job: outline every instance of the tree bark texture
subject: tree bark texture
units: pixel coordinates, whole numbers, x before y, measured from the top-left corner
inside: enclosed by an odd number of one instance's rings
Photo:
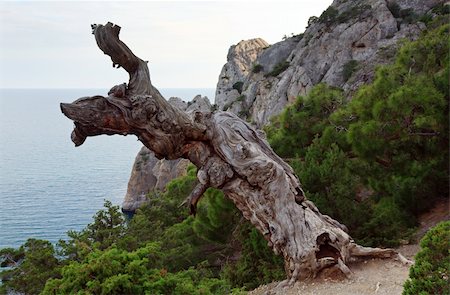
[[[120,134],[124,135],[133,134],[159,158],[173,159],[182,158],[189,159],[198,169],[198,184],[191,194],[189,201],[191,212],[195,212],[197,202],[208,187],[219,188],[231,199],[242,213],[264,236],[275,253],[284,257],[287,279],[283,284],[291,284],[300,279],[315,276],[321,270],[327,267],[334,267],[349,275],[350,271],[346,264],[354,257],[394,257],[407,264],[408,261],[392,249],[367,248],[357,245],[347,233],[345,227],[328,216],[321,214],[312,202],[307,200],[298,180],[291,167],[275,154],[263,137],[249,125],[232,113],[216,111],[210,113],[198,112],[189,116],[182,111],[170,105],[152,85],[147,63],[134,55],[131,51],[119,38],[120,27],[111,23],[104,25],[91,25],[99,48],[113,60],[113,66],[123,67],[130,75],[129,83],[115,86],[109,92],[107,97],[97,96],[81,98],[72,103],[61,103],[61,110],[69,118],[74,121],[75,127],[72,133],[72,140],[76,146],[81,145],[88,136]]]

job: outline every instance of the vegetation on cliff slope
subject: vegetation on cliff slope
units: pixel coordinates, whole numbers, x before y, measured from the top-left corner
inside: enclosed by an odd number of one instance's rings
[[[394,64],[378,68],[374,82],[361,88],[349,102],[345,100],[342,91],[323,84],[317,85],[307,97],[299,97],[293,105],[286,108],[282,114],[273,120],[273,124],[267,128],[269,141],[277,153],[289,159],[307,192],[307,196],[315,202],[321,211],[346,224],[358,242],[368,245],[396,246],[415,226],[415,217],[431,206],[436,198],[448,196],[448,182],[449,178],[448,163],[449,152],[448,147],[449,57],[448,25],[444,25],[428,32],[417,41],[404,44],[398,54]]]
[[[308,197],[316,203],[320,209],[348,226],[352,236],[368,245],[395,246],[415,225],[415,217],[433,203],[434,198],[448,197],[448,163],[449,39],[449,24],[430,29],[416,42],[406,42],[399,52],[395,63],[378,69],[374,83],[363,87],[349,100],[342,91],[322,84],[315,87],[308,96],[298,98],[295,104],[287,108],[267,129],[269,140],[276,151],[290,162],[301,180]],[[179,206],[193,188],[196,170],[191,166],[187,175],[170,182],[165,192],[150,194],[151,203],[138,210],[131,220],[125,220],[117,207],[108,202],[84,230],[68,232],[68,240],[59,242],[56,248],[47,241],[29,239],[20,249],[2,249],[0,255],[3,259],[2,266],[9,265],[11,269],[0,273],[4,283],[0,288],[0,294],[12,289],[29,294],[161,294],[221,294],[240,293],[243,288],[248,289],[284,277],[283,260],[272,253],[263,237],[243,218],[233,204],[217,190],[209,189],[199,204],[197,216],[189,216],[186,208]],[[415,289],[428,270],[425,261],[411,277]],[[433,243],[423,242],[423,247],[431,249]],[[432,257],[424,252],[424,261]]]

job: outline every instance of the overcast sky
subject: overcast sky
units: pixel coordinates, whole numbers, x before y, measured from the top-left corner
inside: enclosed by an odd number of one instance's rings
[[[122,26],[120,37],[136,55],[143,59],[148,60],[153,84],[161,88],[215,88],[221,68],[226,61],[226,57],[229,47],[241,40],[260,37],[272,44],[281,40],[284,35],[297,34],[304,31],[308,18],[313,15],[318,16],[331,4],[332,0],[262,1],[150,1],[133,2],[129,1],[113,2],[109,1],[91,2],[71,1],[64,2],[16,1],[6,2],[0,0],[0,88],[108,88],[116,84],[128,81],[128,74],[122,69],[113,69],[110,59],[98,49],[91,31],[90,24],[112,22]]]

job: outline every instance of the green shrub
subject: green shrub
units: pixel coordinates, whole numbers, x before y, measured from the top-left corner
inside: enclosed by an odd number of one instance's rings
[[[445,221],[440,223],[429,231],[423,238],[420,243],[421,249],[415,257],[415,264],[410,268],[409,278],[404,285],[403,295],[409,295],[446,294],[450,294],[450,286],[449,282],[450,272],[450,221]]]
[[[427,13],[419,17],[419,21],[424,23],[427,24],[431,22],[432,22],[433,18],[434,17],[430,14]]]
[[[336,21],[338,23],[344,23],[348,22],[353,19],[357,19],[362,17],[366,12],[371,10],[371,6],[367,4],[366,5],[358,4],[357,5],[350,7],[345,11],[341,13],[337,16]]]
[[[264,76],[267,77],[271,76],[275,77],[282,73],[283,72],[289,67],[290,63],[287,61],[283,61],[274,66],[274,67],[271,72],[268,73]]]
[[[233,89],[237,90],[240,95],[242,92],[242,88],[244,83],[240,81],[239,81],[235,83],[234,83],[232,87]]]
[[[240,102],[245,101],[246,97],[245,95],[239,95],[241,96],[237,97],[235,101],[238,102]]]
[[[343,78],[344,82],[348,81],[355,71],[357,70],[358,66],[358,61],[354,60],[351,60],[344,64],[342,72]]]
[[[222,109],[224,111],[226,111],[231,107],[232,103],[228,103],[224,105]]]
[[[250,116],[250,112],[249,109],[245,108],[247,109],[244,109],[238,112],[238,117],[243,118],[248,118]]]
[[[432,8],[432,12],[439,15],[445,15],[450,13],[450,5],[446,3],[441,3],[439,4],[438,4]]]
[[[372,246],[395,247],[399,245],[399,239],[408,239],[412,231],[411,229],[414,224],[414,219],[409,215],[390,198],[381,198],[373,207],[371,214],[368,214],[369,218],[366,217],[366,221],[360,227],[355,230],[355,236],[361,244],[368,246]]]
[[[301,34],[294,35],[293,37],[295,41],[295,42],[299,42],[303,39],[304,35],[304,33],[299,33]],[[294,56],[295,58],[295,55]]]
[[[239,290],[232,289],[229,283],[224,280],[216,278],[211,278],[211,273],[207,271],[192,268],[185,271],[174,273],[155,272],[153,275],[152,280],[146,284],[146,294],[159,294],[163,295],[167,294],[180,295],[204,295],[221,294],[225,295],[232,294],[236,294],[240,293]]]
[[[358,188],[361,181],[359,176],[354,173],[356,163],[335,143],[330,144],[323,138],[316,138],[306,150],[305,157],[301,160],[298,159],[292,162],[292,166],[295,172],[301,180],[306,194],[310,200],[314,202],[324,215],[326,214],[346,225],[351,232],[354,238],[359,239],[360,235],[353,235],[354,231],[360,227],[362,221],[371,216],[371,208],[367,202],[359,202],[356,198]]]
[[[416,13],[414,12],[413,8],[409,8],[403,9],[394,1],[390,1],[387,6],[390,11],[395,18],[402,18],[401,23],[405,23],[409,24],[414,23],[418,21],[422,21],[426,23],[428,23],[431,19],[431,15],[426,14],[422,16],[420,16]]]
[[[254,73],[258,73],[262,71],[263,70],[263,66],[259,64],[254,64],[252,68],[252,72]]]
[[[337,9],[331,6],[330,6],[320,15],[319,20],[319,22],[329,25],[334,23],[336,20],[339,13]]]
[[[89,254],[83,262],[73,262],[64,267],[62,273],[62,278],[48,281],[42,294],[116,294],[197,294],[230,294],[231,286],[224,281],[213,277],[211,271],[191,269],[174,273],[169,272],[159,264],[162,257],[173,253],[164,253],[159,243],[149,243],[144,247],[132,252],[115,248],[111,248],[105,251],[97,250]],[[179,255],[184,254],[180,251]]]
[[[53,246],[49,241],[34,239],[28,239],[20,248],[19,250],[7,249],[0,250],[0,255],[3,259],[7,256],[13,259],[17,259],[13,268],[0,273],[0,278],[2,281],[0,288],[0,292],[6,294],[8,289],[12,289],[17,292],[28,294],[39,294],[46,283],[48,279],[60,277],[61,265],[60,261],[56,258],[56,254]]]
[[[308,27],[319,21],[319,18],[316,16],[311,16],[308,20],[307,25]]]
[[[144,294],[144,282],[148,280],[151,270],[158,267],[156,262],[161,255],[159,244],[149,244],[145,247],[141,248],[134,252],[129,252],[115,248],[114,247],[104,251],[96,250],[92,252],[81,262],[73,262],[63,267],[61,279],[53,279],[48,281],[42,294],[77,294],[78,292],[82,294]]]
[[[196,169],[193,165],[189,165],[186,176],[182,176],[172,180],[166,186],[166,191],[163,193],[154,192],[149,195],[150,202],[139,208],[128,224],[127,230],[123,239],[118,242],[118,246],[129,251],[134,250],[150,241],[158,241],[167,229],[176,224],[183,222],[189,215],[187,209],[179,206],[189,195],[196,183]]]
[[[236,262],[231,261],[226,265],[222,273],[223,277],[234,286],[241,286],[248,290],[253,289],[261,285],[285,278],[284,265],[283,258],[275,255],[273,251],[268,247],[267,242],[259,232],[248,222],[241,223],[237,230],[237,240],[240,244],[241,249],[239,258]]]
[[[216,189],[210,188],[205,192],[204,196],[199,204],[198,212],[193,223],[193,229],[198,236],[212,242],[222,244],[226,244],[230,237],[231,232],[235,227],[238,220],[239,213],[233,202],[230,199],[226,198],[223,192]]]
[[[419,17],[414,11],[412,8],[406,8],[408,9],[404,9],[400,10],[400,16],[403,20],[402,21],[403,23],[407,23],[409,24],[417,22],[417,21],[419,18]]]
[[[304,45],[307,46],[311,40],[312,40],[313,36],[312,34],[305,34],[304,36],[305,42],[304,40]]]
[[[286,157],[291,158],[297,155],[302,156],[305,154],[307,148],[312,142],[316,135],[320,136],[327,126],[330,126],[329,115],[343,104],[344,98],[342,94],[342,90],[328,86],[322,83],[315,86],[307,97],[298,97],[294,104],[285,108],[280,115],[272,119],[272,124],[264,129],[267,133],[269,142],[274,150],[282,157]]]
[[[390,11],[395,18],[401,17],[400,16],[400,11],[401,9],[397,2],[393,1],[388,1],[388,2],[387,6]]]

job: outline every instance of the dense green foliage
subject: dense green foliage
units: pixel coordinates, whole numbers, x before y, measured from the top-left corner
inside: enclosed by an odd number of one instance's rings
[[[349,159],[343,150],[335,143],[328,145],[317,137],[306,150],[306,156],[302,159],[297,159],[293,161],[292,165],[297,174],[302,181],[303,187],[307,189],[307,196],[320,208],[322,212],[335,218],[344,224],[352,231],[358,229],[360,223],[371,211],[370,205],[366,202],[358,202],[355,198],[355,192],[358,191],[360,179],[354,171],[357,167],[355,162]]]
[[[147,245],[131,252],[113,247],[103,251],[97,249],[92,252],[81,262],[73,262],[62,268],[62,279],[53,279],[48,281],[42,294],[72,294],[80,292],[90,294],[119,294],[123,295],[146,294],[230,294],[231,286],[224,281],[213,277],[211,272],[200,268],[196,269],[192,268],[174,273],[168,272],[161,264],[164,255],[159,243],[148,243]]]
[[[327,117],[344,103],[344,97],[341,90],[337,89],[331,88],[324,84],[320,84],[313,88],[310,95],[306,97],[299,97],[295,103],[291,106],[286,108],[278,118],[274,120],[272,125],[268,126],[266,129],[270,144],[281,157],[291,158],[297,156],[304,157],[307,148],[312,142],[316,135],[323,133],[325,128],[330,125]]]
[[[417,41],[405,43],[399,52],[394,64],[378,68],[374,82],[359,89],[349,102],[345,101],[342,91],[323,84],[316,85],[307,97],[299,97],[295,104],[285,109],[267,129],[269,141],[279,155],[290,159],[309,196],[321,210],[348,225],[352,234],[360,242],[369,245],[395,246],[400,238],[405,237],[414,226],[415,217],[430,206],[436,197],[448,197],[448,141],[449,57],[448,24],[429,31]]]
[[[33,239],[29,239],[17,250],[9,248],[0,250],[0,255],[12,268],[0,273],[0,277],[4,283],[0,287],[0,294],[6,294],[8,289],[10,289],[27,294],[39,294],[49,278],[55,278],[60,276],[61,263],[56,259],[53,245],[48,241]]]
[[[235,238],[240,244],[240,257],[234,262],[227,263],[223,272],[223,277],[235,286],[242,286],[249,290],[253,289],[263,284],[276,280],[281,280],[285,277],[283,257],[273,255],[272,249],[268,249],[267,242],[259,232],[249,223],[244,223],[244,225],[237,228]]]
[[[403,295],[417,295],[440,294],[450,294],[450,285],[449,281],[450,273],[450,221],[445,221],[430,230],[423,238],[420,243],[421,249],[415,258],[415,263],[410,270],[409,280],[404,285]]]

